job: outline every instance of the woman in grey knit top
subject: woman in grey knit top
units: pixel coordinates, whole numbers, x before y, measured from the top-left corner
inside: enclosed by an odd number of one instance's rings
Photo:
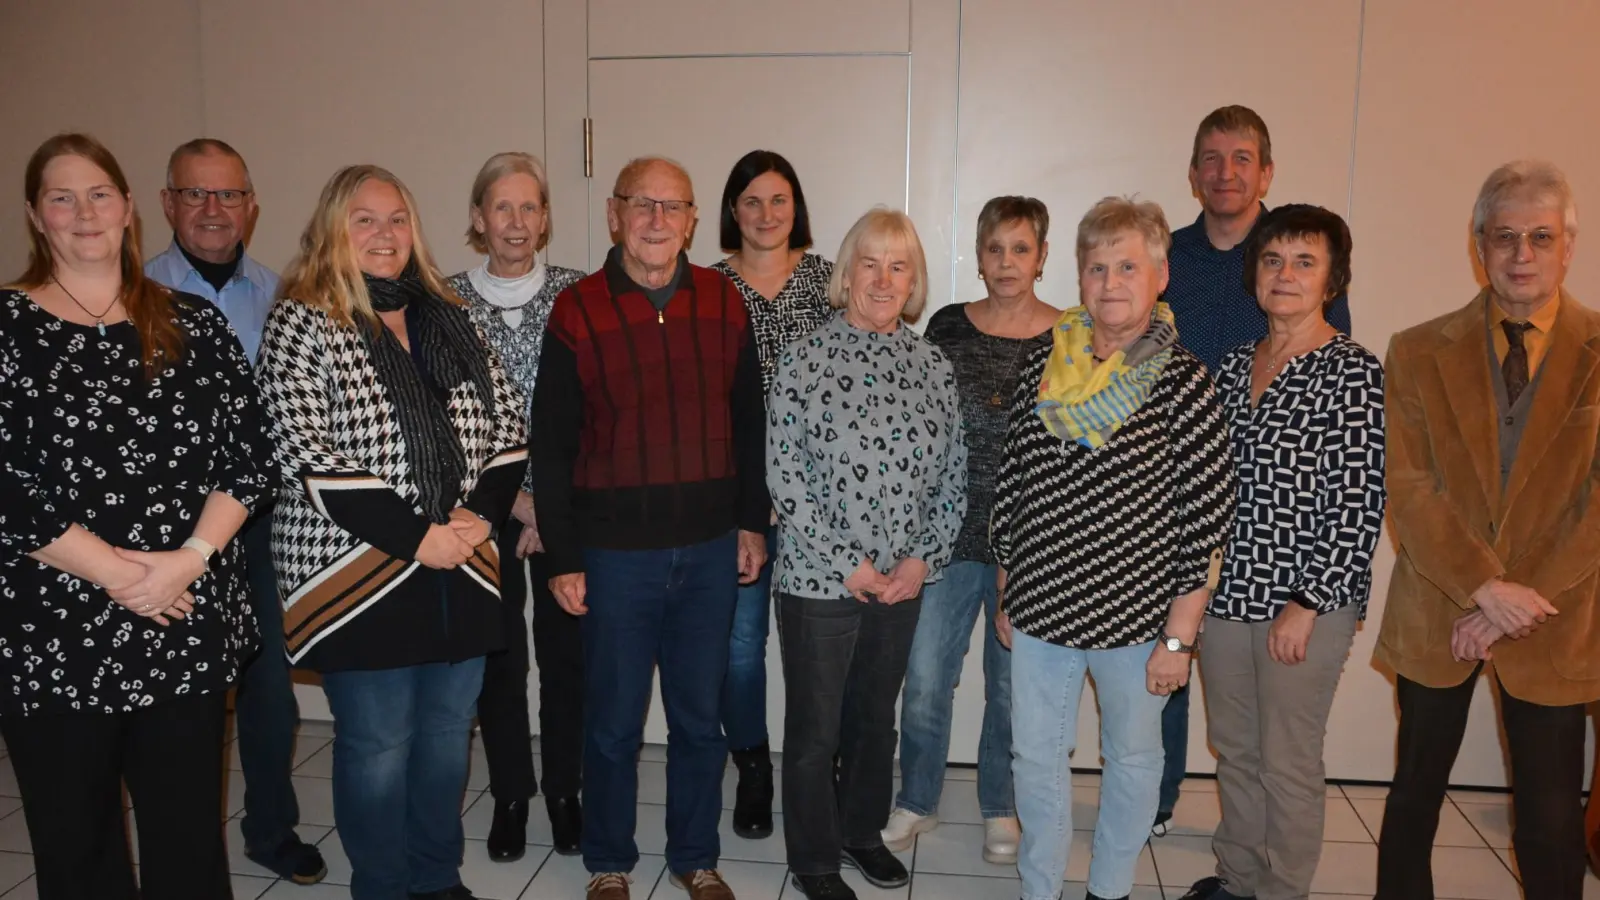
[[[904,325],[919,316],[927,294],[926,263],[914,226],[904,214],[876,208],[856,223],[844,239],[830,284],[830,304],[841,311],[783,354],[769,397],[768,484],[779,520],[778,617],[786,686],[783,784],[786,849],[796,888],[809,898],[855,898],[838,874],[841,860],[879,887],[898,887],[909,880],[906,870],[880,837],[893,794],[894,708],[907,666],[924,584],[938,580],[953,551],[965,509],[966,461],[954,372],[944,353]]]
[[[541,749],[545,766],[544,791],[557,853],[575,854],[581,832],[580,781],[582,748],[583,672],[579,620],[562,610],[549,590],[528,481],[517,495],[511,520],[497,524],[507,651],[487,657],[478,709],[495,810],[486,848],[492,860],[506,863],[525,855],[528,802],[537,791],[526,697],[529,657],[524,609],[530,580],[533,594],[533,641],[540,674]],[[548,182],[541,162],[526,153],[499,153],[487,160],[474,180],[469,207],[468,244],[487,257],[477,268],[454,275],[448,283],[469,304],[470,316],[527,398],[532,398],[545,329],[556,295],[583,277],[583,272],[545,264],[537,255],[548,243],[551,230]]]

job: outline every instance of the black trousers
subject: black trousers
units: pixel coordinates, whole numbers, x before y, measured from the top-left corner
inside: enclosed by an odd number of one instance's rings
[[[142,895],[135,885],[121,795],[124,780],[131,797],[140,837],[139,860],[143,900],[232,900],[221,814],[226,693],[220,692],[184,697],[125,714],[69,713],[0,718],[0,725],[22,795],[41,900],[135,900]]]
[[[1509,746],[1512,772],[1514,827],[1512,838],[1526,897],[1530,900],[1581,900],[1586,867],[1581,790],[1584,771],[1585,722],[1583,705],[1552,707],[1520,701],[1500,689],[1500,711]],[[1401,677],[1397,680],[1400,717],[1396,776],[1386,804],[1379,844],[1378,886],[1375,900],[1433,900],[1431,851],[1450,774],[1461,746],[1477,676],[1476,672],[1459,687],[1429,688]]]
[[[783,816],[788,866],[798,875],[815,875],[839,872],[841,847],[868,848],[882,845],[881,833],[893,800],[893,763],[897,742],[895,706],[903,685],[922,600],[918,597],[891,606],[848,599],[813,599],[780,594],[778,624],[785,682],[786,702],[782,764]]]
[[[521,561],[514,550],[524,527],[518,522],[503,528],[498,539],[507,650],[487,657],[478,708],[478,718],[489,769],[492,796],[499,802],[526,800],[538,792],[531,748],[531,726],[527,706],[529,655],[524,599],[530,582],[533,596],[533,650],[539,669],[541,754],[545,769],[543,789],[548,797],[576,797],[581,791],[584,686],[581,620],[563,611],[550,591],[542,553]]]

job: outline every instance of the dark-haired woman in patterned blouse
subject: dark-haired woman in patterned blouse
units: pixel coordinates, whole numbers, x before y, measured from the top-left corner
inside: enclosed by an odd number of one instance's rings
[[[220,816],[226,692],[255,642],[236,530],[270,490],[270,462],[248,361],[220,311],[198,296],[170,292],[141,274],[135,214],[126,180],[112,155],[91,137],[63,134],[44,143],[28,163],[25,180],[31,249],[28,268],[13,287],[0,290],[0,627],[0,727],[21,792],[41,900],[181,900],[231,898]],[[125,782],[139,828],[139,888],[135,884],[121,802]]]
[[[1323,312],[1351,281],[1351,237],[1339,215],[1319,207],[1286,204],[1266,214],[1245,253],[1245,284],[1269,318],[1268,338],[1230,351],[1216,376],[1230,428],[1239,492],[1224,568],[1207,612],[1201,661],[1210,739],[1218,754],[1218,789],[1223,816],[1213,839],[1218,874],[1196,883],[1186,898],[1199,899],[1306,897],[1320,858],[1325,810],[1323,744],[1334,693],[1370,592],[1372,555],[1379,537],[1386,500],[1383,373],[1379,359],[1328,323]]]
[[[829,315],[828,286],[834,267],[824,257],[807,251],[812,243],[808,209],[800,182],[790,163],[776,152],[755,149],[736,162],[726,182],[721,204],[720,233],[722,249],[732,255],[711,267],[729,277],[742,296],[756,342],[764,390],[771,388],[778,358],[787,346],[815,330]],[[766,838],[772,833],[773,780],[767,726],[766,648],[772,605],[771,581],[776,554],[776,525],[767,531],[767,562],[753,583],[739,586],[722,705],[722,717],[732,757],[739,772],[732,826],[736,834],[747,839]]]

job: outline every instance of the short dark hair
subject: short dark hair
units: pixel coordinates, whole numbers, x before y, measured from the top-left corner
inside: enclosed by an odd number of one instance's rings
[[[1243,275],[1243,286],[1250,296],[1256,296],[1256,270],[1261,252],[1274,241],[1320,236],[1330,255],[1330,269],[1324,305],[1346,293],[1352,280],[1352,238],[1347,224],[1338,214],[1319,206],[1307,204],[1287,204],[1273,209],[1265,214],[1246,246]]]
[[[726,252],[736,252],[742,247],[742,239],[733,208],[739,197],[752,181],[763,174],[775,172],[787,180],[791,188],[795,211],[793,226],[789,238],[789,249],[809,248],[813,244],[807,206],[800,182],[792,166],[782,155],[770,150],[753,150],[742,157],[735,163],[726,183],[721,202],[720,235],[721,249]]]
[[[1248,107],[1240,105],[1232,105],[1219,108],[1208,114],[1197,127],[1192,150],[1190,168],[1197,170],[1202,140],[1210,134],[1217,132],[1253,137],[1258,147],[1261,165],[1267,166],[1272,164],[1271,140],[1266,124],[1260,115]]]

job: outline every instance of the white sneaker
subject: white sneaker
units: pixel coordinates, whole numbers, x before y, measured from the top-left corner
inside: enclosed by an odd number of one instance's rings
[[[923,816],[898,807],[892,811],[888,821],[881,834],[885,847],[894,852],[902,852],[910,848],[916,836],[934,830],[940,822],[936,815]]]
[[[985,819],[985,838],[983,857],[985,861],[993,864],[1006,865],[1016,864],[1020,839],[1020,827],[1018,819],[1013,817]]]

